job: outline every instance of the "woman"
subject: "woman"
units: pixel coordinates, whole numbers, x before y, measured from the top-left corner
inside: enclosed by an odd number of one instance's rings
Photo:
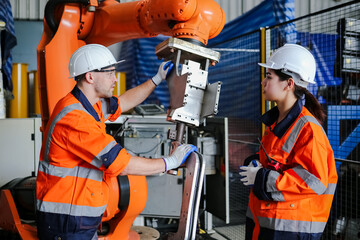
[[[309,83],[314,83],[316,68],[315,60],[311,53],[303,47],[295,44],[286,44],[271,55],[267,63],[258,65],[266,68],[266,78],[262,81],[264,98],[268,101],[275,101],[277,106],[265,113],[260,119],[267,127],[262,139],[258,154],[251,156],[245,160],[245,166],[240,167],[241,182],[248,186],[253,186],[249,198],[246,228],[246,239],[320,239],[328,219],[337,181],[337,176],[333,152],[322,126],[325,116],[320,104],[306,88]]]

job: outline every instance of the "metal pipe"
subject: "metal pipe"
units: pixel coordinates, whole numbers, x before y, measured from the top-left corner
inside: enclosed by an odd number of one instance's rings
[[[183,138],[185,131],[185,123],[181,122],[177,122],[176,125],[177,136],[176,137],[176,141],[180,143],[181,145],[183,142]]]

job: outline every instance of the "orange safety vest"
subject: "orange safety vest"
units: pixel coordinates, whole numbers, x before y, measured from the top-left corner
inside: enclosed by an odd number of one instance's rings
[[[307,109],[301,105],[296,106],[299,110],[299,115],[295,117],[293,122],[280,138],[273,133],[276,122],[267,128],[261,141],[269,157],[274,159],[282,165],[283,173],[267,169],[268,161],[264,150],[260,148],[259,153],[260,161],[264,168],[258,171],[253,189],[250,194],[247,214],[247,218],[251,220],[250,232],[247,228],[247,234],[252,235],[252,239],[296,239],[318,239],[323,232],[329,216],[337,181],[337,174],[333,152],[326,135],[321,125]]]
[[[121,111],[118,98],[102,99],[92,107],[83,93],[76,86],[73,91],[58,102],[48,123],[44,136],[40,157],[37,179],[36,191],[37,199],[37,210],[41,218],[38,224],[38,230],[44,239],[55,236],[64,237],[68,239],[83,239],[76,233],[91,230],[91,234],[83,238],[92,239],[88,237],[94,234],[101,221],[101,217],[106,208],[108,200],[108,187],[104,181],[106,177],[117,176],[127,166],[131,156],[116,142],[114,138],[106,133],[104,120],[113,121],[120,115]],[[43,233],[49,230],[49,235]]]

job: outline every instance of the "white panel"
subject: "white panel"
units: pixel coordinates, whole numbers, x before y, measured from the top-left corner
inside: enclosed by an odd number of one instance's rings
[[[225,1],[227,0],[223,1],[225,0],[221,1],[219,5],[220,5],[220,6],[223,10],[225,13],[226,18],[226,22],[227,22],[231,21],[229,20],[230,18],[229,19],[230,15],[229,10],[231,6],[231,2],[230,4],[231,1]]]
[[[44,12],[47,1],[48,0],[39,0],[39,18],[41,21],[44,17]]]
[[[244,0],[215,0],[220,6],[224,11],[226,15],[226,23],[233,20],[238,17],[240,16],[244,13],[250,10],[255,6],[256,6],[262,2],[264,0],[256,0],[252,1]]]
[[[0,186],[1,186],[16,178],[30,176],[33,171],[35,171],[35,166],[39,160],[34,158],[39,156],[38,154],[39,148],[35,150],[35,143],[32,139],[32,134],[36,131],[40,132],[38,128],[34,130],[35,121],[39,121],[39,119],[24,118],[24,119],[8,119],[0,119],[0,144],[1,148],[0,155]]]
[[[311,13],[312,13],[327,9],[331,7],[346,3],[351,1],[353,0],[341,0],[337,1],[331,0],[320,0],[322,1],[316,0],[295,0],[295,18],[296,18],[307,15]]]
[[[44,17],[44,11],[46,4],[48,0],[10,0],[11,6],[12,4],[13,15],[15,19],[21,19],[42,20]],[[236,18],[249,11],[264,1],[262,0],[214,0],[221,6],[224,11],[226,15],[226,23]],[[295,18],[326,9],[330,7],[352,1],[353,0],[341,0],[337,1],[331,0],[295,0]],[[137,0],[120,0],[121,3],[139,1]]]
[[[264,0],[255,0],[253,1],[243,0],[243,13],[245,13],[249,11],[261,3]]]
[[[14,18],[17,18],[18,14],[18,10],[19,0],[11,0],[12,12]]]
[[[307,15],[309,11],[310,5],[309,7],[310,1],[311,0],[295,0],[295,18],[297,18],[301,16]]]
[[[229,16],[227,19],[227,21],[230,21],[236,18],[242,14],[242,1],[235,1],[233,0],[229,8],[228,14]]]
[[[34,20],[40,19],[39,18],[39,0],[28,0],[28,7],[29,11],[28,18]]]
[[[12,13],[14,17],[15,10],[16,0],[10,0],[11,7],[12,9]]]
[[[28,0],[18,0],[17,9],[18,12],[16,13],[18,14],[17,18],[22,19],[27,19],[27,12],[28,4]]]
[[[44,11],[47,0],[10,0],[10,3],[12,7],[12,11],[14,19],[17,20],[42,20],[44,15]]]

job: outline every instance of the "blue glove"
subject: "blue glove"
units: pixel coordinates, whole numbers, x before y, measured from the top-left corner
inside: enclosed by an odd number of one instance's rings
[[[244,161],[243,166],[249,166],[249,165],[252,161],[253,160],[259,160],[259,154],[255,154],[248,156]]]
[[[167,76],[170,72],[174,65],[171,61],[167,61],[165,62],[164,62],[159,66],[157,74],[152,78],[152,80],[157,87]]]
[[[249,166],[242,166],[241,165],[239,174],[241,177],[240,179],[245,186],[249,186],[252,187],[254,184],[256,177],[257,172],[263,167],[261,163],[260,162],[256,160],[252,160]]]
[[[184,163],[187,158],[190,154],[191,153],[197,150],[197,147],[190,144],[184,144],[179,146],[175,149],[175,150],[170,156],[163,158],[163,159],[165,163],[165,171],[171,170],[172,169],[177,168],[182,164]]]
[[[263,167],[261,163],[257,160],[253,160],[249,163],[248,167]]]

